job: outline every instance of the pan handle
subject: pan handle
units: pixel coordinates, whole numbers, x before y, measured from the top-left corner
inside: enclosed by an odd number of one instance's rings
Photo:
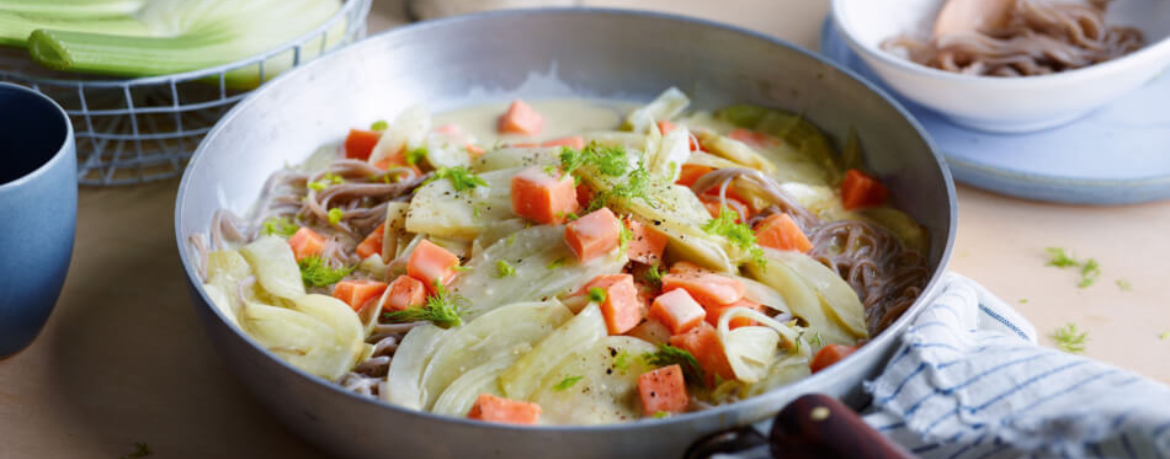
[[[719,454],[726,458],[747,459],[914,459],[913,455],[872,428],[848,407],[831,397],[820,394],[807,394],[793,401],[776,415],[769,438],[765,439],[763,435],[751,427],[743,427],[717,433],[703,438],[691,445],[684,459],[707,459]]]

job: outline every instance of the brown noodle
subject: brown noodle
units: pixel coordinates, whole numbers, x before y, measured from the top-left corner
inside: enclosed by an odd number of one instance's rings
[[[917,63],[952,72],[973,75],[1011,77],[1049,74],[1081,68],[1118,58],[1142,48],[1146,42],[1140,30],[1130,27],[1106,26],[1105,11],[1110,0],[1091,0],[1088,5],[1049,0],[1016,0],[1014,10],[1006,26],[995,30],[950,33],[925,41],[906,36],[897,36],[882,43],[882,49],[902,55]]]

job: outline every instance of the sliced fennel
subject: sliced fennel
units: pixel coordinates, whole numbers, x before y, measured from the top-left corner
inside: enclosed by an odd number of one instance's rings
[[[286,241],[280,237],[268,235],[260,237],[253,242],[241,248],[240,252],[256,273],[258,281],[265,291],[275,296],[286,299],[295,299],[305,295],[305,290],[300,270],[292,250]]]
[[[499,387],[499,375],[514,363],[518,357],[530,351],[531,347],[526,343],[522,343],[491,358],[485,362],[466,371],[451,383],[434,402],[431,411],[438,414],[461,417],[466,415],[474,404],[479,395],[486,393],[498,396],[503,395]]]
[[[441,344],[445,334],[452,332],[429,323],[414,328],[407,334],[399,345],[391,362],[387,377],[387,390],[384,396],[389,403],[413,410],[421,410],[424,405],[423,392],[421,383],[424,370],[437,349]]]
[[[868,337],[864,308],[855,291],[841,277],[819,262],[802,253],[793,251],[776,251],[775,258],[788,266],[792,267],[801,278],[822,297],[827,305],[826,311],[831,318],[841,325],[856,338],[863,338]]]
[[[792,349],[799,338],[798,332],[757,311],[742,307],[735,307],[727,310],[720,315],[716,331],[723,345],[728,362],[738,380],[747,383],[754,383],[763,378],[778,352],[778,346],[782,340]],[[749,326],[730,329],[730,321],[738,316],[755,320],[761,326]]]
[[[406,220],[406,230],[415,233],[423,233],[444,237],[471,240],[478,236],[491,223],[515,217],[511,209],[510,186],[511,179],[519,169],[506,169],[479,174],[480,178],[487,182],[488,186],[481,186],[458,193],[449,180],[435,180],[417,189],[410,205],[410,211]]]
[[[475,160],[472,164],[472,169],[477,172],[485,172],[509,169],[525,168],[531,166],[556,166],[560,164],[559,155],[561,148],[499,148],[487,152]]]
[[[24,21],[12,27],[12,21],[0,19],[0,35],[9,44],[27,39],[25,44],[34,60],[51,69],[128,76],[142,76],[172,74],[222,65],[261,54],[302,35],[319,26],[336,13],[342,5],[338,0],[148,0],[137,4],[108,2],[108,6],[94,6],[94,15],[82,15],[77,12],[63,13],[47,6],[11,10],[5,5],[13,0],[3,0],[0,5],[6,16],[20,15]],[[260,68],[254,67],[228,72],[225,82],[232,87],[253,87],[260,82]],[[269,78],[291,66],[294,58],[291,51],[265,62],[264,78]],[[330,30],[331,43],[309,42],[299,56],[303,61],[340,41],[342,23],[337,30]],[[28,5],[29,0],[15,0],[18,5]]]
[[[532,351],[522,356],[500,376],[500,386],[504,395],[509,398],[526,401],[541,385],[546,376],[564,360],[590,349],[608,333],[605,322],[598,304],[592,303],[537,344]]]
[[[295,302],[297,309],[290,309],[253,302],[246,302],[241,310],[240,317],[241,326],[252,339],[290,364],[307,372],[334,381],[351,368],[362,351],[362,327],[356,315],[338,300],[322,295],[309,295]]]
[[[207,261],[207,282],[205,288],[217,309],[230,317],[232,322],[238,324],[237,317],[243,304],[237,293],[242,280],[254,274],[252,269],[244,258],[236,251],[213,251],[208,254]]]
[[[426,105],[420,104],[412,106],[401,112],[382,134],[368,159],[369,163],[376,165],[392,155],[405,154],[405,151],[423,147],[428,134],[431,128],[432,119],[429,110]]]
[[[675,87],[671,87],[662,93],[652,102],[631,112],[623,124],[623,129],[637,133],[643,133],[652,127],[656,121],[669,120],[681,113],[686,109],[690,102],[689,98],[682,91]]]
[[[492,358],[516,350],[519,344],[528,348],[547,336],[572,317],[572,313],[556,300],[548,302],[513,304],[495,309],[463,326],[454,329],[443,338],[442,344],[428,363],[421,380],[423,407],[428,410],[450,384],[468,369]]]
[[[640,375],[655,368],[637,356],[655,352],[657,348],[648,342],[628,336],[607,336],[573,358],[563,360],[561,365],[544,376],[541,388],[531,399],[542,407],[542,420],[551,424],[565,424],[588,425],[633,421],[642,418],[642,409],[636,381]],[[581,378],[569,388],[558,389],[557,384],[569,378]],[[616,358],[620,355],[628,356],[623,366],[617,365]]]
[[[808,259],[813,263],[799,263],[796,267],[785,263],[793,258],[782,256],[783,252],[765,249],[765,258],[768,262],[767,267],[763,268],[753,263],[745,265],[751,276],[780,293],[793,314],[808,323],[809,328],[818,332],[825,344],[831,343],[849,345],[855,344],[857,340],[868,336],[864,323],[864,311],[859,299],[844,281],[837,278],[840,284],[829,281],[814,284],[804,277],[804,270],[812,271],[812,276],[821,276],[820,270],[829,270],[814,260]],[[840,293],[826,295],[820,288],[836,290]],[[828,298],[837,299],[842,304],[832,304]],[[848,325],[840,317],[848,317]],[[852,295],[849,299],[844,293]]]
[[[564,242],[564,225],[541,225],[525,229],[496,242],[470,259],[465,265],[469,270],[462,273],[451,286],[453,293],[471,299],[471,305],[462,311],[464,318],[473,318],[502,305],[523,301],[542,301],[575,291],[598,275],[620,272],[627,261],[626,252],[616,249],[611,253],[591,260],[582,265]],[[514,276],[499,277],[496,265],[502,259],[514,269]]]

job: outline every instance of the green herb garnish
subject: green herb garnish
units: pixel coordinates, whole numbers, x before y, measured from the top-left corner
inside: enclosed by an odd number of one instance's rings
[[[370,129],[374,131],[384,131],[389,127],[389,123],[385,120],[378,120],[371,124]]]
[[[307,186],[315,191],[321,191],[331,185],[344,183],[344,179],[336,174],[327,173],[322,176],[322,178],[316,181],[308,183]]]
[[[591,302],[602,303],[606,300],[607,296],[605,290],[599,287],[591,287],[588,292],[588,296]]]
[[[147,443],[143,442],[136,442],[135,445],[135,451],[129,454],[130,455],[120,456],[120,459],[135,459],[144,457],[149,456],[153,454],[153,452]]]
[[[405,322],[430,321],[439,326],[444,327],[458,326],[462,324],[460,309],[469,302],[461,296],[452,294],[436,279],[435,286],[435,294],[429,297],[423,307],[383,313],[382,318],[389,322]]]
[[[427,147],[421,147],[406,151],[405,157],[407,164],[412,165],[418,164],[421,160],[427,156],[428,152]]]
[[[452,269],[457,272],[464,272],[469,271],[473,268],[471,268],[467,266],[454,266]]]
[[[550,270],[553,270],[558,268],[565,264],[567,260],[567,257],[561,257],[554,260],[545,267]]]
[[[443,179],[448,179],[451,183],[457,192],[473,189],[479,186],[488,186],[487,182],[464,167],[445,167],[437,170],[424,184]]]
[[[619,221],[620,228],[619,241],[619,245],[621,252],[625,252],[627,250],[629,242],[633,239],[633,233],[628,226],[623,222]]]
[[[303,281],[306,286],[317,287],[324,287],[335,283],[341,280],[352,272],[357,266],[351,267],[332,268],[323,258],[316,256],[312,256],[303,259],[298,263]]]
[[[605,207],[611,200],[631,200],[635,198],[641,198],[654,209],[658,206],[648,198],[648,192],[654,181],[654,179],[648,171],[641,167],[639,168],[630,173],[625,182],[616,185],[611,189],[607,191],[597,193],[591,200],[587,209],[590,212]]]
[[[1070,322],[1054,331],[1051,337],[1057,347],[1066,352],[1076,354],[1080,354],[1085,352],[1085,344],[1088,340],[1087,332],[1080,332],[1076,324]]]
[[[510,265],[507,261],[503,260],[499,260],[496,264],[497,271],[498,277],[502,278],[507,277],[515,276],[516,274],[515,268]]]
[[[1098,262],[1094,259],[1090,258],[1081,266],[1081,278],[1078,284],[1078,288],[1086,288],[1095,283],[1101,272]]]
[[[561,167],[565,174],[570,174],[578,168],[587,164],[593,166],[602,174],[615,177],[625,174],[629,166],[629,161],[625,148],[620,146],[604,146],[592,141],[588,146],[580,150],[564,147],[560,153]]]
[[[299,226],[286,218],[273,216],[265,220],[261,226],[261,235],[274,235],[286,237],[290,237],[299,230]]]
[[[650,284],[655,287],[661,286],[662,282],[663,271],[659,269],[659,263],[654,263],[647,269],[643,275],[643,279]]]
[[[671,413],[664,411],[658,411],[653,414],[653,418],[660,419],[666,418],[670,416],[672,414]]]
[[[1170,340],[1170,331],[1165,331],[1159,335],[1159,338],[1164,341],[1166,340]]]
[[[1020,305],[1021,304],[1026,304],[1030,301],[1026,298],[1023,298],[1019,300]]]
[[[1068,255],[1065,249],[1057,247],[1049,247],[1045,249],[1051,257],[1047,264],[1049,266],[1053,266],[1063,268],[1077,266],[1080,264],[1074,259]]]
[[[756,263],[762,267],[766,264],[763,251],[758,245],[754,232],[745,224],[736,222],[740,215],[728,206],[723,206],[718,216],[703,225],[702,229],[709,234],[723,236],[734,245],[748,252]]]
[[[629,351],[625,350],[621,350],[614,358],[614,367],[620,371],[624,374],[629,368],[631,355]]]
[[[514,244],[517,237],[517,233],[512,233],[506,240],[506,247],[510,247]]]
[[[1117,279],[1115,282],[1118,287],[1121,291],[1132,291],[1132,286],[1131,282],[1126,279]]]
[[[677,364],[681,366],[686,380],[694,384],[702,384],[705,382],[704,373],[694,356],[688,351],[666,344],[661,344],[656,352],[643,354],[642,359],[647,363],[654,366],[661,367]]]
[[[572,377],[567,377],[555,385],[553,388],[556,391],[563,391],[571,387],[581,380],[584,376],[574,376]]]
[[[344,211],[339,208],[333,208],[328,211],[327,216],[329,224],[334,225],[339,224],[344,216]]]

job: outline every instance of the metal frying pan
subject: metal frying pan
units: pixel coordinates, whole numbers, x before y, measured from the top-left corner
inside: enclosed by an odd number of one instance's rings
[[[691,440],[716,431],[767,419],[803,393],[820,392],[857,404],[862,380],[876,373],[895,349],[898,334],[910,323],[905,316],[846,360],[802,381],[741,402],[664,419],[600,426],[510,427],[406,410],[346,392],[338,386],[295,369],[247,339],[220,315],[201,288],[187,241],[192,233],[207,231],[214,210],[225,207],[241,215],[249,209],[270,173],[305,159],[316,146],[335,141],[350,129],[424,101],[434,110],[514,98],[585,97],[647,101],[669,86],[677,86],[693,96],[696,108],[713,109],[732,103],[752,103],[798,111],[841,142],[852,128],[861,136],[868,166],[889,186],[895,204],[923,224],[933,241],[928,262],[934,277],[922,297],[930,297],[950,254],[956,219],[954,188],[949,173],[927,137],[902,107],[865,81],[811,53],[763,35],[702,20],[651,13],[590,9],[497,12],[421,23],[396,29],[317,59],[268,83],[224,116],[199,147],[185,173],[176,204],[176,237],[198,315],[228,367],[281,422],[335,456],[357,458],[391,457],[614,458],[680,457]],[[907,316],[926,306],[921,300]]]

